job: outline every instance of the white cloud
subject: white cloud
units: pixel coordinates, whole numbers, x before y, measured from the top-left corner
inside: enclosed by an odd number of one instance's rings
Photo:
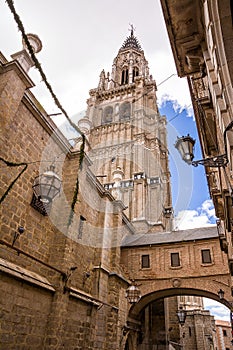
[[[181,210],[175,218],[175,226],[174,224],[175,229],[180,229],[180,230],[196,228],[201,227],[203,227],[215,225],[215,222],[216,218],[214,209],[213,204],[211,200],[205,200],[200,207],[199,207],[195,210]]]
[[[204,307],[205,309],[210,311],[210,314],[214,316],[216,320],[219,320],[230,321],[230,310],[222,304],[215,301],[211,299],[205,298],[204,299]]]
[[[193,116],[192,104],[187,79],[178,77],[176,73],[177,72],[172,54],[169,50],[164,51],[160,51],[156,52],[148,57],[150,69],[150,73],[153,74],[157,84],[157,92],[158,104],[161,105],[168,100],[173,102],[174,108],[176,112],[180,112],[184,109],[186,109],[189,116]]]
[[[183,101],[179,99],[179,102],[176,98],[175,100],[174,93],[173,96],[167,93],[163,94],[162,94],[160,98],[158,100],[158,104],[159,108],[160,108],[166,105],[167,102],[171,102],[173,106],[175,113],[179,114],[183,112],[185,110],[188,117],[192,117],[194,120],[194,113],[192,105],[190,101],[189,100],[189,96],[187,99],[183,99]],[[179,96],[176,97],[179,98]]]
[[[89,10],[89,2],[82,0],[70,0],[68,7],[66,1],[42,0],[36,3],[30,0],[26,0],[22,2],[18,1],[15,6],[27,32],[35,33],[42,39],[43,50],[38,54],[38,58],[49,81],[61,103],[70,115],[74,114],[86,108],[86,101],[89,89],[97,87],[98,79],[101,69],[110,70],[113,60],[125,39],[129,35],[128,26],[129,21],[137,28],[135,33],[141,44],[150,67],[150,72],[154,77],[158,85],[158,101],[165,94],[181,105],[188,106],[191,102],[188,86],[185,78],[178,78],[163,16],[160,1],[147,0],[147,7],[142,0],[120,0],[114,4],[114,16],[112,16],[112,2],[108,0],[102,0],[98,2],[92,2],[92,11]],[[21,50],[21,35],[6,3],[2,2],[0,6],[0,31],[1,49],[8,59],[13,52]],[[32,90],[49,113],[58,112],[54,104],[38,74],[31,69],[29,74],[37,86]],[[6,40],[5,27],[8,31]],[[80,16],[77,22],[77,12]]]
[[[208,217],[209,218],[213,218],[217,219],[215,215],[215,210],[213,206],[212,200],[209,199],[204,201],[199,209],[202,213],[205,213]]]

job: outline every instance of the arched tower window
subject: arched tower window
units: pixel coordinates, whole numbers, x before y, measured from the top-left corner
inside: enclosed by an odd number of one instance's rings
[[[131,115],[131,106],[129,102],[125,102],[120,105],[119,112],[119,117],[120,121],[123,120],[129,120]]]
[[[129,84],[128,83],[128,68],[124,68],[122,71],[121,81],[121,85]]]
[[[133,70],[133,76],[132,81],[134,82],[135,77],[139,76],[139,69],[136,67],[134,67]]]
[[[103,112],[102,123],[103,124],[111,123],[112,122],[113,112],[113,108],[112,106],[108,106],[106,107],[105,108]]]

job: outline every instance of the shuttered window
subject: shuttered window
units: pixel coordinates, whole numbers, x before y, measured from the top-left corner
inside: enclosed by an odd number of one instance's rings
[[[179,253],[171,253],[171,265],[172,267],[176,267],[180,266],[180,260]]]
[[[205,250],[201,250],[202,258],[202,263],[210,263],[212,262],[211,257],[210,249],[203,249]]]
[[[141,258],[141,268],[149,268],[150,266],[150,260],[149,255],[142,255]]]

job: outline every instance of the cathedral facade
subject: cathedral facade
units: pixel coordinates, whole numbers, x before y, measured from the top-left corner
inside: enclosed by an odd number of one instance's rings
[[[100,75],[98,88],[90,90],[90,96],[88,100],[88,107],[86,117],[80,120],[78,124],[80,128],[86,134],[91,147],[89,155],[93,163],[91,169],[102,181],[104,188],[109,191],[126,206],[125,213],[134,225],[138,232],[145,233],[156,232],[166,230],[171,230],[172,206],[171,201],[170,174],[168,164],[168,158],[166,120],[165,116],[160,116],[156,99],[156,84],[149,72],[148,64],[143,51],[132,29],[131,34],[124,42],[113,62],[111,74],[103,70]]]
[[[71,350],[96,349],[140,350],[181,348],[186,340],[193,345],[198,333],[199,344],[194,346],[199,350],[206,349],[206,344],[213,345],[207,336],[211,331],[211,319],[203,310],[199,297],[204,296],[218,300],[218,286],[229,286],[229,273],[226,259],[219,246],[219,238],[215,228],[181,231],[172,231],[172,210],[166,127],[166,118],[159,114],[156,99],[156,84],[149,72],[148,64],[132,27],[130,36],[125,40],[114,61],[111,74],[101,71],[98,87],[90,91],[86,116],[79,121],[79,127],[86,141],[84,158],[79,138],[73,147],[57,128],[30,90],[33,84],[27,73],[32,62],[26,48],[12,56],[13,60],[9,61],[0,53],[0,106],[2,134],[1,165],[1,258],[0,262],[1,280],[1,344],[3,348],[22,349],[67,349]],[[177,310],[180,305],[187,310],[187,334],[177,321]],[[131,290],[139,292],[136,302],[126,298]],[[198,319],[198,332],[194,332],[194,319]],[[37,37],[30,35],[31,39],[40,44]],[[230,287],[225,289],[226,296],[230,296]],[[46,195],[41,191],[48,189],[49,182],[51,186]]]

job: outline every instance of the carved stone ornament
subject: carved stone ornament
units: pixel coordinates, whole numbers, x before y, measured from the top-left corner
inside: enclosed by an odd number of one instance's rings
[[[176,288],[180,287],[181,285],[181,280],[179,279],[173,279],[172,282],[173,287]]]

